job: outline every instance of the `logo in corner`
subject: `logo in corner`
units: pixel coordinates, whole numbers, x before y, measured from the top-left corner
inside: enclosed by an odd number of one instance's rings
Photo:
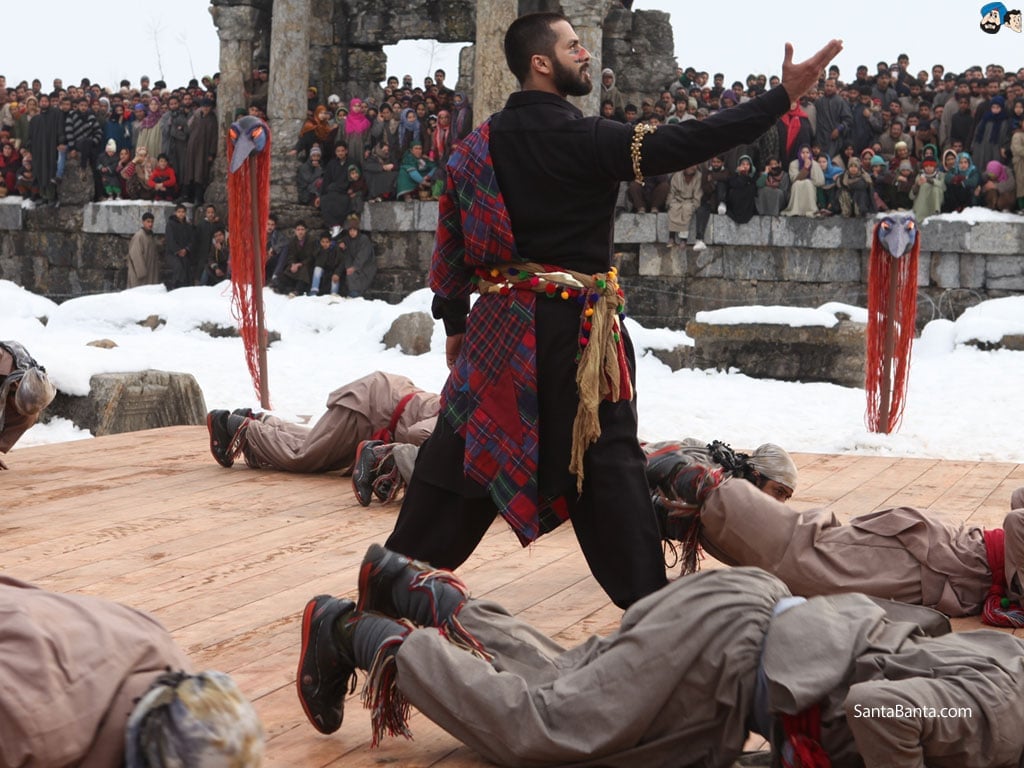
[[[981,7],[980,12],[982,18],[979,25],[981,30],[988,34],[997,34],[1001,28],[1006,27],[1017,33],[1021,33],[1024,26],[1022,22],[1022,12],[1018,9],[1008,11],[1003,3],[998,1],[987,3]]]

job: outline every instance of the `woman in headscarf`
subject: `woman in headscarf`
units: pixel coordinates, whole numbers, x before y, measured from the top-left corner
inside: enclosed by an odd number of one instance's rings
[[[817,191],[819,214],[828,215],[841,212],[838,203],[838,180],[844,172],[844,167],[834,162],[825,151],[818,156],[817,162],[823,173],[824,183]]]
[[[1005,97],[997,95],[990,100],[988,108],[978,121],[971,146],[971,153],[974,164],[978,167],[986,167],[991,160],[1001,160],[1000,148],[1009,140],[1011,132],[1011,115],[1005,108]]]
[[[1012,170],[998,160],[993,159],[988,162],[985,169],[985,174],[980,187],[980,202],[989,209],[999,211],[1011,211],[1015,209],[1016,195],[1016,182]]]
[[[322,164],[322,153],[319,145],[315,144],[310,148],[307,160],[299,165],[296,181],[298,192],[298,203],[306,205],[312,205],[320,194],[321,182],[324,170]]]
[[[454,111],[452,123],[454,135],[454,144],[467,136],[473,130],[473,120],[471,107],[465,93],[461,91],[456,91],[453,96],[452,106]]]
[[[401,110],[398,129],[399,145],[404,160],[405,154],[415,142],[422,144],[423,138],[421,126],[414,109],[408,107]]]
[[[149,156],[148,151],[145,145],[141,145],[137,149],[131,162],[121,170],[124,190],[124,198],[129,199],[151,199],[151,191],[148,183],[155,164],[154,160]]]
[[[307,160],[313,146],[318,144],[322,153],[328,157],[333,157],[338,128],[331,123],[331,114],[327,107],[320,105],[315,108],[312,118],[307,119],[300,130],[300,134],[295,145],[289,154],[299,154]]]
[[[980,175],[969,153],[963,151],[957,155],[957,162],[955,168],[946,174],[946,191],[944,197],[943,212],[961,211],[965,208],[976,204],[976,196],[980,181]]]
[[[838,183],[838,200],[841,214],[845,217],[858,217],[868,215],[876,211],[873,198],[873,184],[870,175],[864,171],[860,160],[854,156],[848,160],[846,171],[840,177]]]
[[[406,200],[412,199],[415,192],[421,198],[430,196],[430,190],[436,165],[424,155],[422,144],[415,141],[404,154],[397,181],[397,195],[399,199]]]
[[[809,145],[805,143],[799,147],[798,156],[789,165],[789,174],[791,182],[789,203],[780,215],[789,216],[795,215],[804,216],[815,216],[818,210],[817,199],[817,190],[824,185],[824,175],[822,169],[814,159]]]
[[[365,103],[360,98],[352,98],[349,103],[349,112],[344,122],[345,137],[349,152],[349,158],[359,165],[363,162],[366,150],[369,145],[369,138],[372,125],[365,113],[366,109]]]
[[[146,146],[149,158],[156,158],[162,151],[162,131],[160,123],[163,112],[160,102],[157,98],[151,98],[145,114],[140,123],[135,143],[136,151],[141,146]]]

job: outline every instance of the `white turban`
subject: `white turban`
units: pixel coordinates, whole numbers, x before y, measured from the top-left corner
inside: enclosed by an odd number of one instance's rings
[[[797,467],[788,453],[778,445],[767,443],[758,447],[750,456],[748,460],[749,466],[759,472],[763,477],[782,484],[795,491],[797,484]]]

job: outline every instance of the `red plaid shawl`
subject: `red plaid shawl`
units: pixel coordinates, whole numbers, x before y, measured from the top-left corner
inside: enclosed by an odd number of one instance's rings
[[[535,319],[536,293],[512,290],[508,295],[490,294],[479,297],[468,319],[462,349],[441,394],[441,414],[466,441],[464,472],[469,478],[487,488],[493,501],[524,546],[565,521],[569,515],[565,498],[540,500],[538,486],[539,443]],[[519,261],[509,218],[489,155],[489,119],[462,141],[448,162],[447,188],[439,203],[439,222],[428,283],[435,294],[446,299],[467,298],[474,290],[476,268]]]

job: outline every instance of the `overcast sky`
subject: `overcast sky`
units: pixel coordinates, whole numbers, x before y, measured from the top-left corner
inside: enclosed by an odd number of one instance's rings
[[[679,65],[724,72],[729,82],[744,79],[748,73],[780,74],[784,42],[794,42],[797,60],[811,54],[832,36],[842,37],[846,47],[837,60],[843,76],[851,78],[858,64],[865,63],[872,70],[881,58],[892,62],[901,51],[909,54],[913,72],[939,62],[958,72],[973,64],[1000,63],[1013,70],[1024,63],[1024,36],[1005,28],[991,36],[979,30],[981,0],[941,0],[920,13],[898,12],[890,1],[866,0],[853,4],[824,4],[816,0],[791,0],[777,4],[740,0],[724,5],[713,3],[682,3],[677,0],[635,0],[634,8],[673,11],[673,29]],[[124,76],[136,84],[142,74],[176,85],[219,69],[218,41],[206,0],[134,0],[130,3],[105,0],[84,5],[78,0],[32,0],[31,17],[38,21],[46,20],[45,29],[33,27],[5,34],[0,72],[10,83],[39,77],[48,88],[55,76],[76,84],[83,76],[114,88]],[[417,82],[440,65],[453,81],[459,46],[436,47],[421,41],[410,41],[396,49],[388,47],[390,74],[413,74]]]

